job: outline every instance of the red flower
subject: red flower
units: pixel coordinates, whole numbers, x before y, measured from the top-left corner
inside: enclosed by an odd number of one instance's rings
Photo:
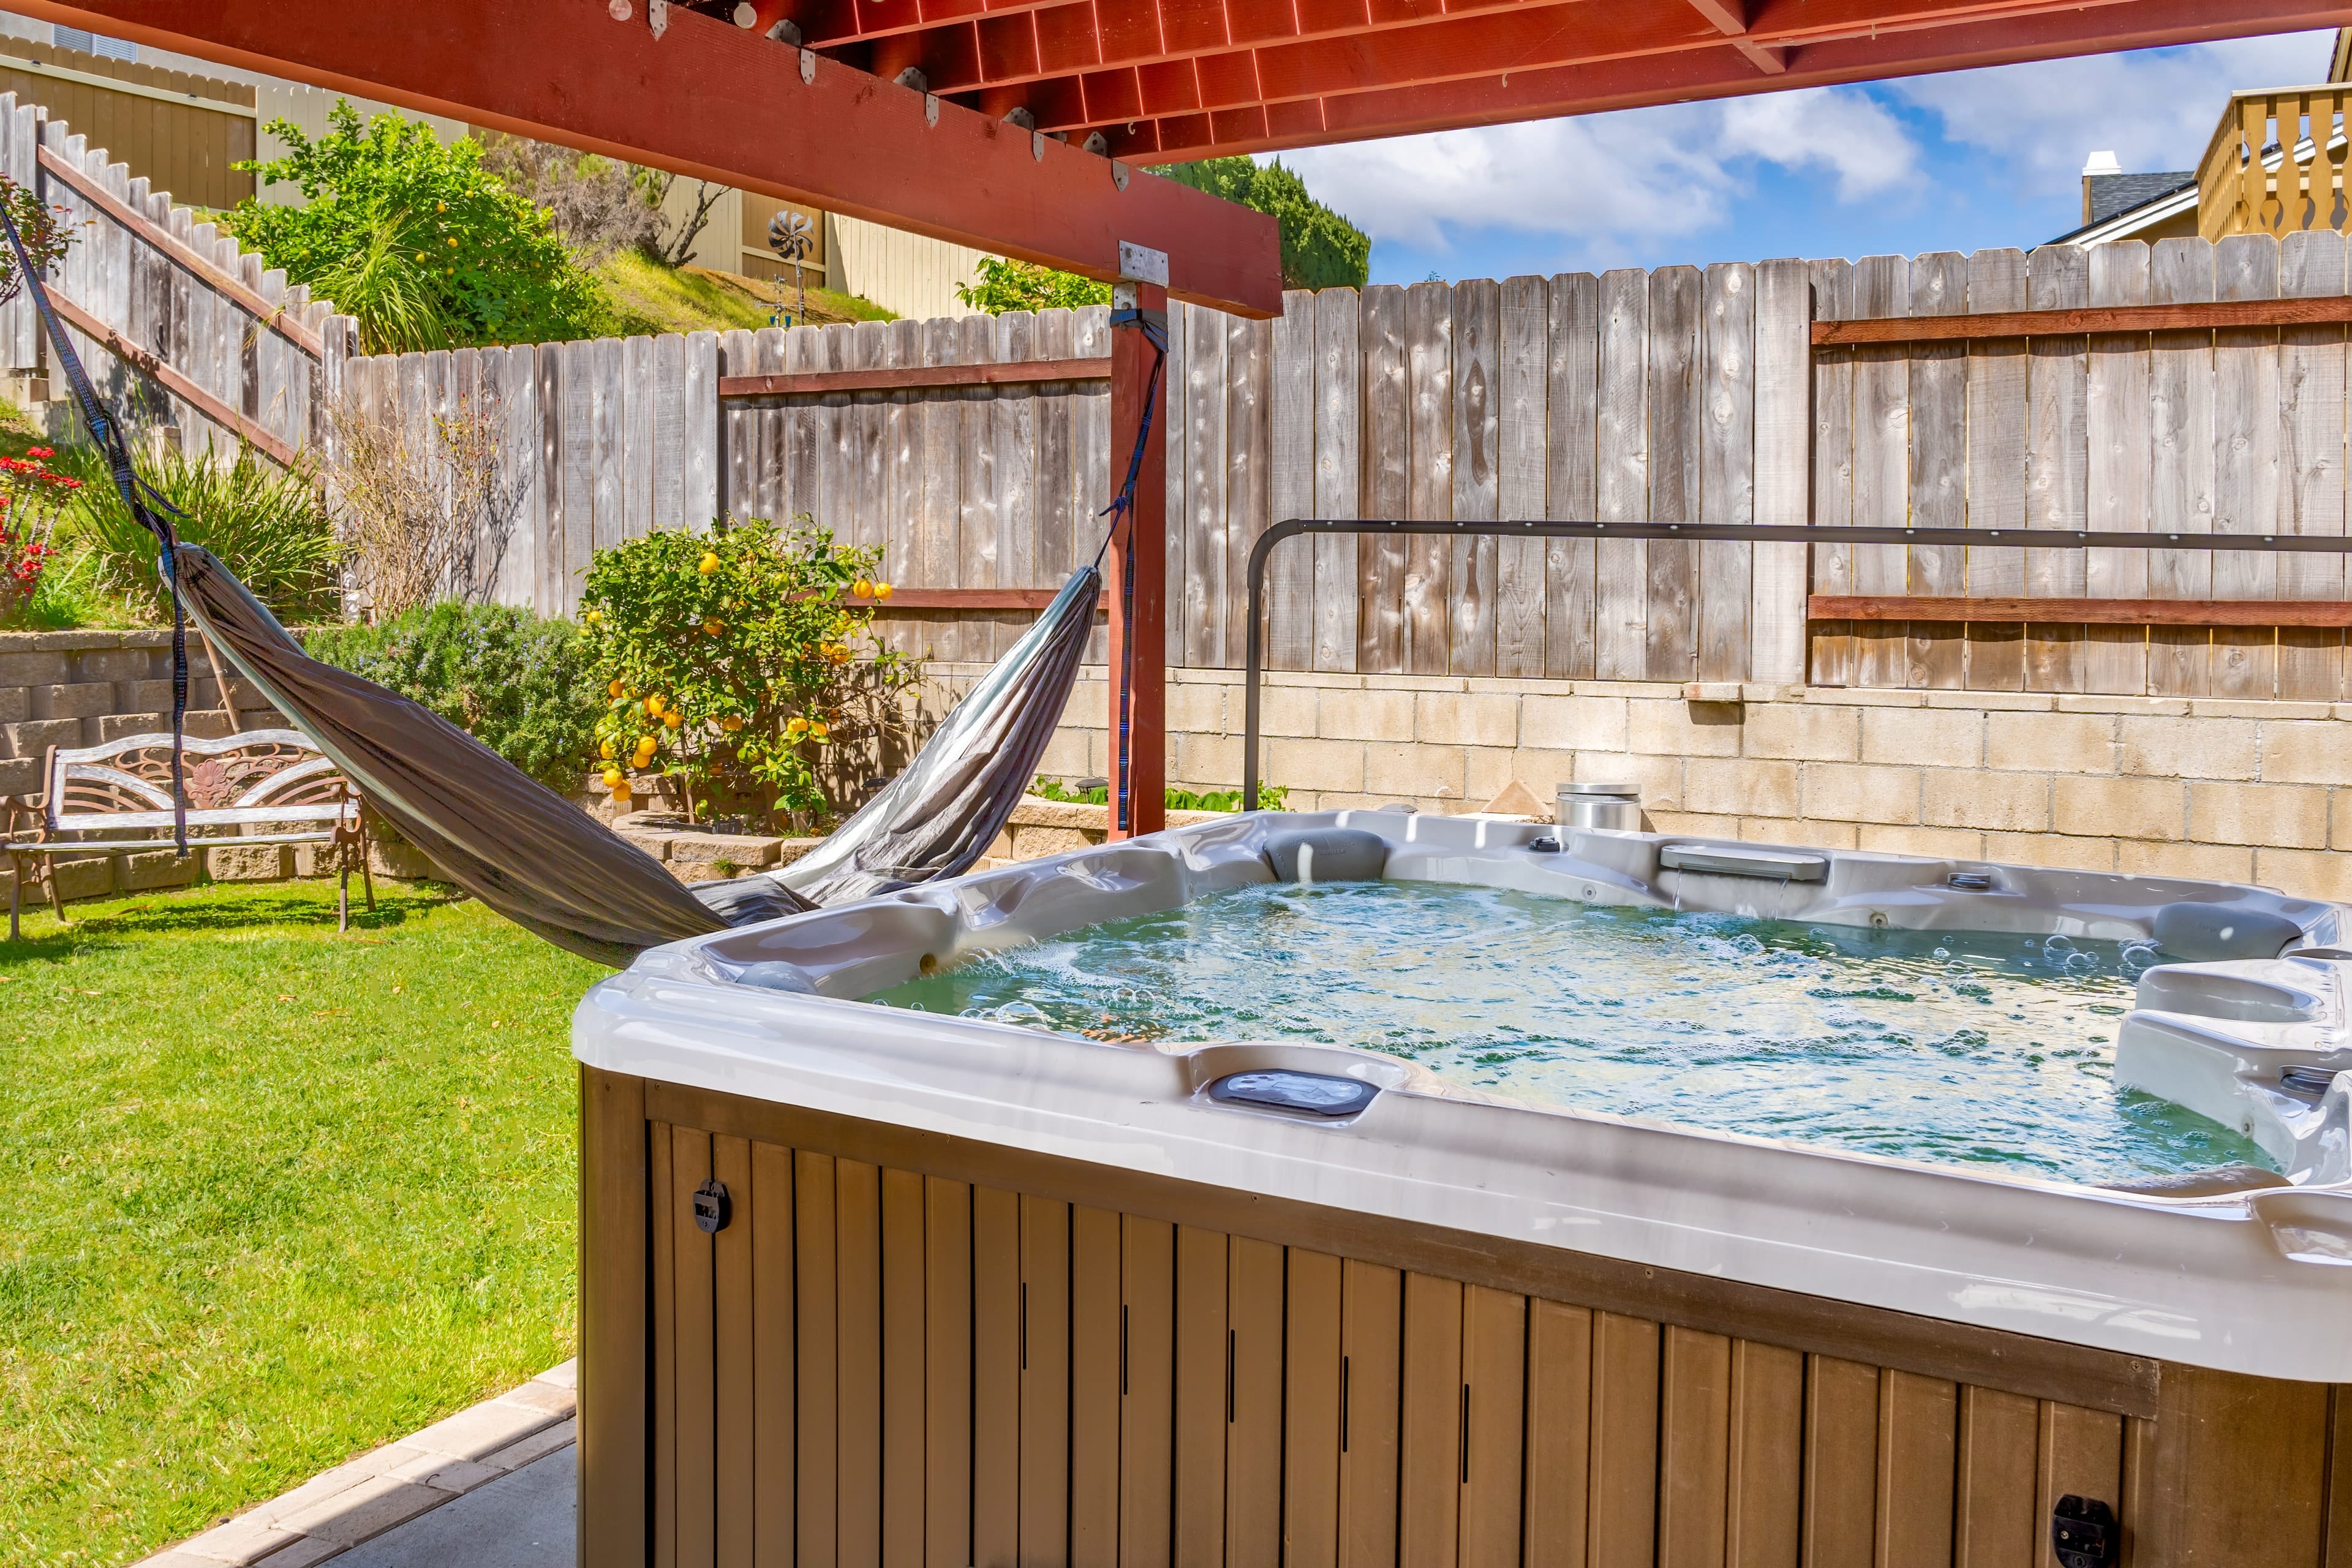
[[[53,448],[37,447],[27,448],[27,456],[33,458],[46,458],[55,455]]]

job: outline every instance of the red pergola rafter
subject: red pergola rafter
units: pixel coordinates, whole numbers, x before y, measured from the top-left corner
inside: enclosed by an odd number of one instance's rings
[[[828,54],[887,78],[914,68],[930,89],[996,117],[1022,110],[1039,129],[1081,141],[1098,132],[1111,154],[1173,160],[1276,149],[1324,141],[1590,111],[1789,86],[1825,84],[2061,56],[2091,48],[2140,47],[2338,24],[2346,8],[2299,0],[996,0],[980,12],[981,0],[766,0]],[[939,20],[910,25],[919,4]]]

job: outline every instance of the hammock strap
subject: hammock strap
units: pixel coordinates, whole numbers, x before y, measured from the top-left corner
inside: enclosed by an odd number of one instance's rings
[[[173,611],[172,670],[172,786],[175,847],[179,857],[188,854],[184,760],[184,735],[189,681],[184,618],[178,583],[175,530],[155,509],[185,521],[186,516],[138,476],[118,424],[95,390],[56,312],[5,204],[0,202],[0,223],[16,260],[18,275],[42,321],[85,426],[108,465],[116,488],[131,517],[157,539],[160,573],[166,586]]]
[[[1145,404],[1123,483],[1111,503],[1097,515],[1112,517],[1096,560],[1097,567],[1121,524],[1132,525],[1135,489],[1154,422],[1157,397],[1168,349],[1163,316],[1160,320],[1136,307],[1113,310],[1109,321],[1114,330],[1126,325],[1138,326],[1154,350],[1154,360],[1147,382]],[[1122,667],[1118,686],[1115,822],[1122,834],[1132,829],[1129,776],[1132,681],[1133,675],[1134,542],[1131,536],[1129,548],[1123,553],[1121,579],[1121,624],[1130,631],[1122,647]]]

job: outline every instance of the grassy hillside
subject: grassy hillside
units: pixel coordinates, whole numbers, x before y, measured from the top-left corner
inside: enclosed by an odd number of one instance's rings
[[[672,270],[651,261],[635,250],[622,250],[596,269],[618,320],[617,331],[624,335],[732,329],[756,330],[769,325],[777,295],[772,285],[740,275],[695,267]],[[808,322],[815,324],[895,319],[894,314],[863,299],[814,287],[808,289]],[[788,311],[794,308],[797,298],[788,284],[782,294]]]

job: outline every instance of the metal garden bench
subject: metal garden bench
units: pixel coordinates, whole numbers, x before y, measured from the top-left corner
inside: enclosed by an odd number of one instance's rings
[[[359,869],[369,910],[375,907],[359,793],[333,763],[299,731],[281,729],[247,731],[217,739],[184,738],[186,816],[191,848],[320,844],[336,845],[340,862],[339,929],[348,930],[350,875]],[[142,732],[97,746],[47,749],[38,795],[0,797],[6,809],[5,847],[15,876],[10,895],[10,941],[18,939],[22,889],[29,861],[61,923],[65,910],[53,863],[59,858],[117,855],[173,848],[172,737]]]

